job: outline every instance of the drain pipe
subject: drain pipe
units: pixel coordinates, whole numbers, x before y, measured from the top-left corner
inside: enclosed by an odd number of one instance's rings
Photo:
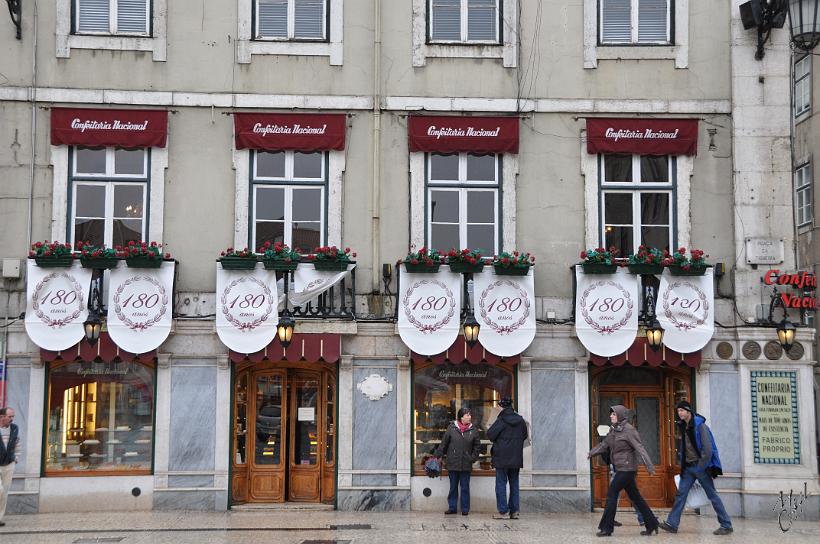
[[[371,215],[372,265],[371,275],[372,293],[379,293],[380,289],[381,258],[380,249],[380,181],[381,159],[380,155],[381,141],[381,73],[380,69],[381,59],[381,0],[374,0],[373,4],[374,26],[373,85],[373,154],[372,161],[373,165],[371,195],[371,204],[372,210]]]
[[[37,73],[37,46],[38,22],[37,1],[33,0],[33,29],[32,34],[33,38],[32,51],[32,82],[29,94],[31,106],[31,162],[29,170],[29,186],[27,220],[27,244],[25,248],[27,252],[32,243],[33,229],[33,198],[35,173],[37,136],[36,101]]]

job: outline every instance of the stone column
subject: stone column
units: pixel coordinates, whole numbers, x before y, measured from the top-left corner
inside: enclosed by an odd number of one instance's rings
[[[168,476],[170,449],[171,390],[171,361],[172,355],[168,353],[158,353],[157,362],[155,411],[156,409],[154,445],[154,489],[163,489],[168,487]]]
[[[339,412],[339,419],[337,423],[338,433],[338,488],[344,488],[352,486],[352,463],[353,441],[353,370],[352,366],[353,356],[343,355],[340,360],[339,371],[339,388],[338,392]]]
[[[22,431],[26,433],[24,450],[26,475],[25,486],[25,492],[39,492],[39,479],[42,469],[42,461],[43,435],[42,428],[44,417],[44,401],[43,397],[45,389],[45,366],[40,356],[38,348],[36,355],[31,357],[31,368],[30,372],[27,416],[28,428]]]
[[[530,425],[530,432],[532,428],[532,377],[531,366],[532,358],[528,357],[522,357],[518,366],[518,393],[517,404],[519,413]],[[523,449],[523,468],[521,472],[519,480],[522,487],[532,487],[533,447],[528,447]]]
[[[397,471],[396,482],[397,487],[410,487],[410,479],[411,453],[410,444],[412,431],[411,426],[412,417],[411,394],[412,383],[410,369],[411,361],[409,357],[397,357],[397,368],[396,392],[397,398],[397,425],[396,434],[397,444],[396,467]]]
[[[228,493],[230,488],[229,477],[231,423],[230,418],[231,409],[230,405],[231,399],[231,361],[226,353],[216,356],[217,368],[216,384],[215,437],[214,487],[217,491],[215,510],[227,510]]]
[[[586,454],[589,450],[590,415],[589,410],[589,379],[588,370],[589,360],[587,356],[576,358],[575,384],[576,450],[577,489],[591,489],[591,474]]]

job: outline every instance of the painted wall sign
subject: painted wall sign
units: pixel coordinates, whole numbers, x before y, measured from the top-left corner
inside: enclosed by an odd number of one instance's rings
[[[797,373],[793,371],[751,371],[752,422],[753,426],[754,462],[762,464],[800,464],[799,424],[797,390]]]
[[[485,153],[518,153],[519,139],[519,119],[515,117],[465,117],[443,116],[410,116],[408,123],[409,148],[411,152],[436,152],[447,153],[462,152]]]
[[[345,150],[346,118],[344,114],[278,114],[234,113],[235,131],[235,144],[237,149],[254,149],[275,151],[282,150],[294,150],[308,152],[335,150]]]
[[[785,248],[783,239],[759,238],[745,238],[746,264],[756,264],[771,265],[783,263],[785,255]]]
[[[88,293],[92,275],[91,269],[82,268],[78,259],[68,268],[41,268],[31,259],[27,259],[27,305],[25,317],[25,326],[28,336],[37,346],[50,351],[61,351],[75,345],[85,336],[83,324],[88,315],[87,307]]]
[[[766,272],[763,277],[763,280],[766,285],[788,286],[794,288],[798,292],[786,293],[779,293],[782,301],[787,308],[810,310],[816,310],[818,305],[818,301],[816,296],[807,296],[808,291],[816,291],[817,285],[817,279],[814,274],[806,271],[791,273],[783,273],[778,269],[773,269]]]
[[[697,119],[637,119],[615,118],[588,118],[587,123],[587,149],[589,154],[608,153],[628,153],[644,155],[695,155],[697,151],[698,123]]]
[[[165,147],[167,139],[167,110],[86,109],[82,108],[51,108],[51,145],[115,146],[126,148]]]

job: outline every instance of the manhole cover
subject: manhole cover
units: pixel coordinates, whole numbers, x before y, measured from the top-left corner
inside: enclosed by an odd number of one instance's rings
[[[114,543],[121,542],[126,537],[92,537],[88,538],[84,537],[85,538],[79,538],[73,541],[73,544],[93,544]]]

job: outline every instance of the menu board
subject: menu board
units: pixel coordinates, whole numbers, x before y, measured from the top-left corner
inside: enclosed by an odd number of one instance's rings
[[[797,373],[793,371],[752,371],[751,376],[751,390],[754,451],[754,462],[762,464],[800,464],[799,426],[797,400]]]

